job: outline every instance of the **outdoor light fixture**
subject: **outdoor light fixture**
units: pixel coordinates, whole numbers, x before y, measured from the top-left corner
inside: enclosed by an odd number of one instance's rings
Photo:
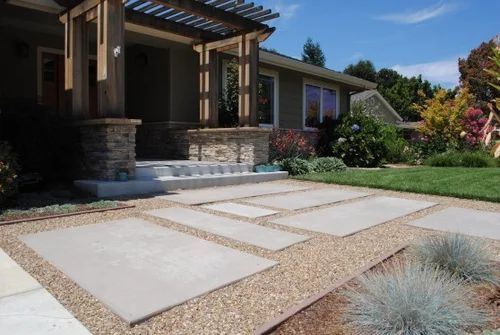
[[[118,58],[121,53],[121,48],[122,47],[118,46],[113,49],[113,53],[115,58]]]

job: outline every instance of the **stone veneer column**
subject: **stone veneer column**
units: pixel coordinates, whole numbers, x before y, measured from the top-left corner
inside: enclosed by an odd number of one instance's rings
[[[235,162],[242,162],[254,164],[254,165],[267,163],[269,160],[269,137],[272,129],[246,127],[244,128],[213,128],[192,130],[188,130],[189,142],[189,160],[208,161]]]
[[[141,125],[141,120],[129,119],[122,119],[105,118],[101,119],[97,119],[81,121],[76,124],[80,131],[80,143],[83,156],[81,162],[83,176],[87,178],[102,180],[115,180],[118,172],[127,172],[130,179],[135,176],[135,142],[136,126]]]

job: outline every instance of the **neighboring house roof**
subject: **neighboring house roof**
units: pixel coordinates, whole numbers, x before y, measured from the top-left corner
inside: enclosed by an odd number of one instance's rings
[[[349,75],[326,68],[306,63],[302,61],[276,52],[260,49],[259,60],[265,63],[294,70],[305,73],[336,81],[342,83],[358,87],[362,89],[374,90],[377,86],[377,84],[366,80]]]
[[[402,118],[385,99],[377,90],[368,90],[362,92],[351,95],[351,103],[356,102],[365,102],[369,99],[373,97],[374,97],[384,106],[386,110],[394,116],[400,122],[404,121],[403,120]]]

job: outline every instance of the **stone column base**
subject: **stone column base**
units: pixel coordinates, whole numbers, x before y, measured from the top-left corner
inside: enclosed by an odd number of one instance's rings
[[[81,165],[82,174],[86,178],[102,180],[116,180],[118,172],[127,172],[129,178],[135,177],[135,142],[136,126],[141,124],[141,120],[129,119],[119,119],[105,118],[103,119],[95,119],[82,121],[75,124],[80,129],[80,143],[83,155]]]
[[[269,137],[272,129],[260,128],[252,128],[213,128],[192,130],[188,130],[189,142],[189,160],[208,161],[236,162],[249,163],[255,165],[268,163],[269,157]]]

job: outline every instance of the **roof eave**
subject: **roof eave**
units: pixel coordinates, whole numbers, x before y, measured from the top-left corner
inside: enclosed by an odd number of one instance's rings
[[[285,67],[294,70],[314,75],[339,82],[357,87],[361,89],[368,90],[376,89],[377,84],[366,80],[345,74],[329,69],[306,63],[302,61],[263,50],[260,50],[260,60],[265,63],[282,67]]]

